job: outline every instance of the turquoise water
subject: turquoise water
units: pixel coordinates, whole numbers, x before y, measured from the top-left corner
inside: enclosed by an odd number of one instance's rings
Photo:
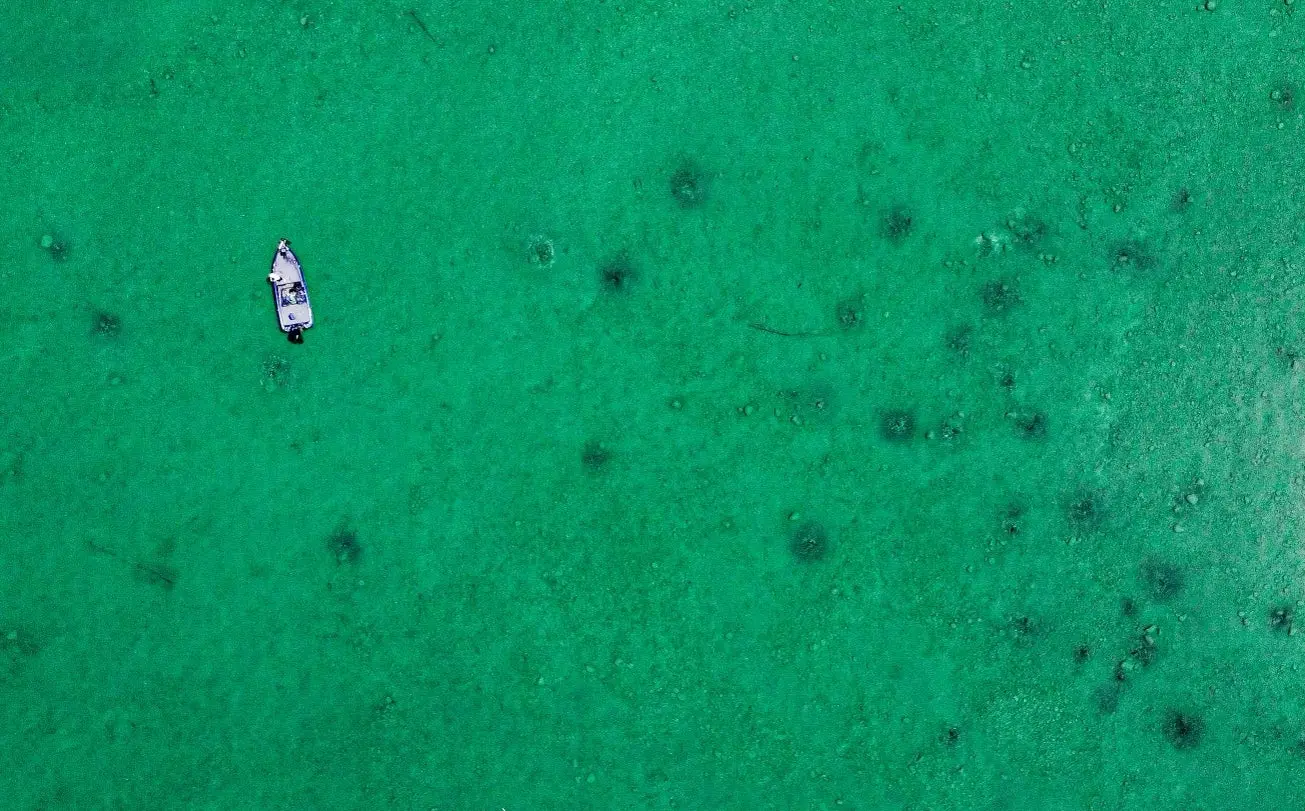
[[[6,808],[817,809],[1208,809],[1305,807],[1301,637],[1305,342],[1300,330],[1303,24],[1293,3],[650,3],[246,3],[22,3],[0,13],[0,178],[0,763]],[[265,275],[282,236],[302,260],[317,320],[298,347],[278,333]]]

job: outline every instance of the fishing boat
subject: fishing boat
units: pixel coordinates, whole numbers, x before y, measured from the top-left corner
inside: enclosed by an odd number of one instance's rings
[[[275,306],[281,330],[287,334],[290,342],[299,344],[303,342],[303,331],[313,326],[313,315],[300,263],[291,249],[288,239],[280,239],[268,278],[273,289]]]

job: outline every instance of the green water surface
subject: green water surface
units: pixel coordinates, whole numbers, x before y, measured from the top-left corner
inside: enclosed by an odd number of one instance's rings
[[[0,10],[0,808],[11,809],[1305,809],[1302,576],[1305,163],[1305,17],[1285,0],[943,2],[546,0],[539,3],[291,0],[112,3],[28,1]],[[279,238],[289,238],[304,266],[317,322],[297,347],[277,331],[266,274]]]

